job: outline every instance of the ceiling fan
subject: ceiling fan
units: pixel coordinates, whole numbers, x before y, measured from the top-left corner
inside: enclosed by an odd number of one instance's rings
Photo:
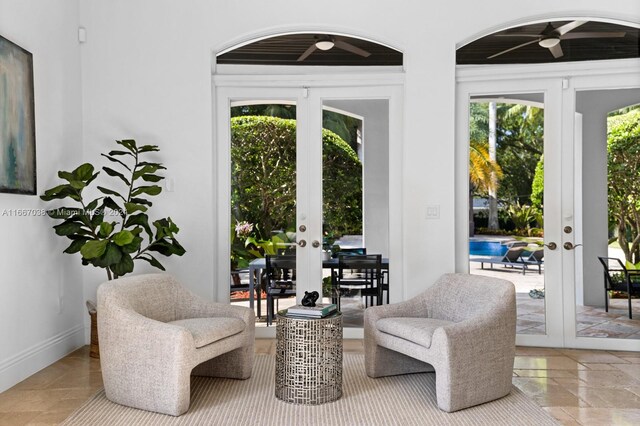
[[[339,36],[328,35],[326,36],[314,36],[314,38],[318,40],[312,44],[305,51],[297,60],[298,62],[302,62],[316,50],[328,51],[335,47],[355,54],[364,57],[369,57],[371,53],[345,41]]]
[[[554,58],[561,58],[564,54],[560,44],[561,40],[595,38],[617,38],[626,36],[626,32],[571,32],[589,21],[574,21],[556,28],[549,23],[542,32],[537,34],[514,32],[508,33],[496,34],[496,36],[505,37],[528,37],[534,39],[502,51],[488,57],[487,59],[491,59],[531,44],[536,43],[541,47],[549,49]]]

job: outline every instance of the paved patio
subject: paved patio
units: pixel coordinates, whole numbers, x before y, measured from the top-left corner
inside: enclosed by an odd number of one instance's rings
[[[523,275],[522,270],[507,268],[497,264],[493,269],[481,269],[480,264],[475,262],[470,262],[470,273],[474,274],[506,279],[513,282],[516,288],[517,316],[517,334],[545,334],[545,316],[544,307],[545,299],[534,299],[529,296],[529,291],[533,289],[544,289],[544,271],[540,274],[532,270]],[[578,337],[590,337],[640,339],[640,299],[632,300],[634,319],[630,320],[628,316],[627,299],[610,299],[609,312],[605,312],[604,308],[587,306],[577,306],[577,325]]]

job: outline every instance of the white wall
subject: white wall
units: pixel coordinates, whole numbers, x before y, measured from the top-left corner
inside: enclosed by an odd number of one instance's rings
[[[597,16],[640,22],[640,4],[635,0],[621,0],[609,3],[596,0],[535,1],[514,6],[510,0],[495,0],[489,8],[484,2],[467,1],[438,5],[416,0],[372,4],[364,0],[343,1],[325,0],[322,9],[313,4],[282,0],[237,2],[153,0],[0,0],[0,33],[34,53],[39,192],[55,183],[54,171],[75,166],[81,159],[96,162],[100,153],[112,146],[114,139],[131,137],[162,146],[161,158],[175,182],[175,192],[167,193],[156,202],[157,212],[170,215],[182,227],[179,238],[188,251],[184,258],[168,259],[166,266],[196,292],[209,298],[214,296],[213,241],[213,212],[215,204],[213,182],[211,54],[242,40],[289,30],[319,30],[349,33],[384,42],[404,51],[406,77],[404,102],[403,187],[391,189],[403,191],[403,233],[392,237],[402,240],[404,255],[402,266],[410,297],[431,284],[441,273],[454,270],[454,117],[456,45],[501,28],[539,18]],[[48,220],[40,218],[0,218],[2,273],[0,292],[0,377],[3,384],[15,382],[66,350],[84,316],[84,299],[94,297],[97,284],[105,279],[101,271],[79,267],[78,259],[60,254],[64,243],[51,232]],[[0,208],[39,208],[43,205],[36,197],[0,194]],[[425,205],[440,205],[440,220],[424,220]],[[87,28],[87,43],[78,48],[76,38],[77,23]]]
[[[369,253],[375,253],[382,254],[384,258],[389,256],[389,104],[388,100],[360,99],[356,100],[327,100],[323,104],[362,116],[364,125],[363,134],[363,149],[364,153],[363,164],[364,231],[365,245]]]
[[[326,0],[322,8],[281,0],[270,1],[218,2],[195,0],[188,3],[165,0],[88,0],[81,3],[81,22],[88,30],[88,43],[82,47],[83,87],[85,98],[85,149],[88,156],[95,156],[111,139],[130,136],[161,145],[169,173],[176,179],[176,191],[157,203],[160,211],[168,211],[182,228],[180,237],[188,251],[184,258],[168,261],[169,268],[199,294],[213,296],[213,205],[212,168],[211,53],[257,36],[292,30],[319,29],[360,35],[387,43],[403,51],[406,71],[404,122],[404,184],[403,233],[393,237],[402,239],[404,247],[403,269],[410,296],[429,286],[441,273],[454,270],[454,135],[455,49],[457,44],[498,28],[542,17],[600,16],[640,21],[640,7],[636,0],[622,0],[613,4],[595,0],[540,1],[523,3],[517,8],[508,0],[494,1],[490,8],[481,2],[467,2],[435,7],[420,1],[376,3],[375,7],[365,0],[349,1]],[[440,205],[440,220],[424,220],[424,210],[427,203]]]
[[[80,260],[61,253],[68,244],[55,235],[51,227],[54,223],[51,219],[39,215],[11,216],[13,209],[41,209],[47,206],[36,196],[0,194],[0,233],[2,240],[0,253],[0,392],[51,363],[84,343],[83,306],[83,290]],[[0,0],[0,34],[33,53],[34,71],[37,172],[38,195],[57,183],[56,172],[61,169],[69,169],[79,165],[82,155],[80,61],[77,37],[78,1],[61,0],[49,1]]]
[[[623,89],[621,90],[600,90],[582,91],[576,93],[576,111],[583,114],[582,143],[582,168],[583,172],[582,183],[583,239],[583,283],[576,283],[582,286],[583,299],[577,302],[592,306],[604,306],[604,290],[602,266],[597,259],[598,256],[607,256],[608,223],[607,178],[607,113],[628,106],[640,103],[640,89]]]

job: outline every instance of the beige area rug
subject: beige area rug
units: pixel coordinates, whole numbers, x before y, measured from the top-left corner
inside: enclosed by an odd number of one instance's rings
[[[436,403],[434,374],[416,374],[375,379],[367,377],[364,368],[364,355],[345,353],[343,361],[343,397],[337,401],[317,406],[305,406],[286,403],[275,398],[274,371],[275,356],[269,355],[257,355],[252,377],[246,381],[214,378],[192,377],[190,410],[179,418],[125,407],[108,401],[102,391],[94,396],[68,418],[63,424],[87,426],[98,425],[120,426],[149,425],[371,425],[556,425],[555,420],[514,386],[509,396],[499,400],[453,413],[446,413],[438,410]]]

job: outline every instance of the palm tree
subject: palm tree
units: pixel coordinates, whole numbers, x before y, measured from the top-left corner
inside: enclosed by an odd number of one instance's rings
[[[473,205],[473,196],[476,191],[484,193],[491,191],[495,192],[498,187],[498,182],[503,176],[502,170],[497,162],[490,157],[488,143],[484,141],[470,140],[469,163],[469,177],[470,181],[469,194],[469,236],[474,236]]]

